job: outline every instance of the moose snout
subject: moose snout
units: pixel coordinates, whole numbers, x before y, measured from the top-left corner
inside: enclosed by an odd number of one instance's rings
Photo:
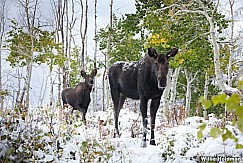
[[[89,80],[88,84],[91,86],[95,85],[94,84],[94,82],[93,78],[90,77]]]
[[[166,86],[166,79],[167,81],[166,77],[158,77],[158,88],[160,89],[164,89]]]

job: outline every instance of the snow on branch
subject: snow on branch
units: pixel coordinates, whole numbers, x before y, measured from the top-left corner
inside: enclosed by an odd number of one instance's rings
[[[237,93],[235,94],[239,94],[242,98],[243,96],[243,95],[240,90],[239,90],[236,88],[235,88],[228,86],[225,82],[224,84],[225,88],[225,92],[227,95],[231,95]]]

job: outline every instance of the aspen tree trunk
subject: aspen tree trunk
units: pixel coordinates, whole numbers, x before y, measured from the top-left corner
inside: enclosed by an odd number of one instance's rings
[[[73,37],[72,35],[72,31],[74,27],[75,23],[75,11],[74,6],[75,8],[74,0],[71,0],[71,2],[72,3],[68,3],[69,1],[66,2],[66,26],[65,43],[65,53],[67,57],[66,64],[66,81],[68,88],[70,84],[70,69],[71,71],[70,64],[71,55],[72,43],[75,43],[71,41]],[[69,4],[70,4],[71,8],[69,11]]]
[[[110,101],[109,99],[110,99],[109,85],[108,76],[110,65],[111,48],[111,45],[112,41],[111,43],[112,37],[111,39],[111,34],[113,31],[113,23],[112,25],[113,19],[113,0],[111,0],[110,3],[110,20],[109,33],[110,33],[108,37],[108,43],[107,47],[108,51],[107,56],[106,66],[107,70],[106,71],[106,105],[108,109]]]
[[[169,99],[169,94],[172,83],[171,85],[172,71],[172,69],[169,69],[167,76],[167,79],[166,83],[167,83],[166,87],[163,92],[162,99],[162,105],[163,103],[162,107],[164,111],[168,111],[169,109],[169,101],[168,103]]]
[[[3,98],[4,98],[2,94],[3,90],[2,79],[2,48],[5,32],[6,23],[7,13],[7,6],[6,1],[8,0],[2,0],[0,3],[0,109],[3,109],[4,105],[4,101]]]
[[[94,90],[92,93],[93,101],[93,105],[94,111],[97,111],[97,78],[94,78],[94,86],[93,90]],[[94,13],[95,11],[94,16],[95,16],[94,21],[94,34],[96,37],[97,33],[97,0],[95,0],[94,9],[95,10]],[[97,39],[95,39],[95,44],[94,59],[94,68],[97,68],[96,61],[97,63],[97,52],[98,48]]]
[[[49,97],[50,95],[50,103],[49,104],[51,108],[53,106],[54,96],[54,83],[52,75],[52,70],[50,70],[49,74],[50,72],[49,76],[50,74],[50,84],[51,86],[50,93]]]
[[[185,73],[187,82],[186,97],[186,104],[185,109],[187,116],[190,116],[190,110],[191,94],[191,87],[192,83],[195,79],[198,72],[195,73],[194,78],[192,74],[193,73],[188,73],[187,69],[185,69]]]
[[[208,15],[207,11],[205,11],[203,12],[210,25],[210,34],[213,47],[214,57],[214,62],[215,72],[216,80],[220,89],[224,92],[226,91],[226,89],[222,76],[221,77],[220,62],[219,57],[220,53],[218,44],[216,40],[216,32],[213,20],[213,18]]]
[[[85,7],[82,0],[80,0],[81,13],[80,24],[80,29],[81,45],[81,61],[80,65],[81,69],[85,69],[85,48],[87,36],[88,20],[88,0],[85,1]]]
[[[55,42],[59,44],[62,44],[64,40],[63,38],[64,36],[63,30],[64,12],[63,1],[61,0],[57,0],[57,2],[54,0],[52,2],[52,3],[54,7],[52,9],[53,14],[55,17],[55,27],[54,27],[56,32],[55,35]],[[64,81],[66,81],[66,78],[64,74],[65,71],[64,66],[62,68],[59,64],[57,67],[57,78],[58,82],[57,89],[57,102],[60,106],[61,104],[61,92],[65,84]],[[57,50],[57,55],[63,55],[64,53],[64,47],[62,46],[61,48]],[[52,99],[53,95],[52,94],[52,89],[54,88],[51,88],[50,95],[50,107],[52,104]],[[52,72],[50,72],[50,82],[54,84],[52,81]],[[63,80],[62,82],[62,78],[63,76]],[[62,86],[63,84],[63,87]]]
[[[58,0],[56,15],[56,42],[60,44],[62,43],[63,39],[62,40],[63,36],[63,16],[64,16],[62,8],[63,4],[62,6],[62,0]],[[57,70],[58,80],[58,104],[61,105],[61,97],[62,81],[61,77],[62,75],[62,70],[61,66],[58,66]],[[63,54],[63,48],[62,46],[61,50],[58,51],[58,55]],[[50,101],[50,106],[52,106],[52,101]]]
[[[176,89],[177,81],[179,74],[180,70],[180,66],[178,69],[177,67],[174,71],[174,74],[172,76],[171,86],[170,93],[171,91],[170,97],[169,108],[170,110],[174,108],[175,108],[175,103],[176,93]]]
[[[64,64],[65,68],[65,74],[64,72],[66,80],[65,82],[64,80],[65,86],[65,88],[70,86],[69,85],[70,80],[69,82],[70,70],[70,61],[69,40],[70,36],[69,29],[69,5],[68,0],[65,0],[65,7],[66,11],[65,12],[66,18],[66,22],[65,37],[65,45],[64,52],[67,59],[65,65]],[[64,45],[64,42],[63,43]]]
[[[67,56],[67,52],[66,47],[67,47],[65,43],[64,25],[64,21],[65,11],[69,10],[67,9],[66,9],[68,1],[66,0],[57,0],[57,6],[55,9],[54,7],[54,12],[56,23],[56,42],[62,45],[60,49],[58,49],[58,55],[65,55],[66,58],[68,58]],[[58,80],[58,104],[61,104],[61,90],[67,88],[68,84],[67,67],[67,62],[65,62],[63,66],[58,66],[57,70]],[[55,7],[55,1],[53,1]],[[66,16],[68,17],[67,13]],[[56,10],[55,10],[56,8],[58,9]],[[67,26],[66,28],[68,28]]]
[[[105,82],[106,78],[105,80],[106,76],[107,72],[106,74],[107,68],[105,67],[102,78],[102,111],[103,111],[107,110],[104,108],[106,107],[105,103],[106,91],[105,92],[106,88]],[[107,61],[107,56],[105,53],[105,64]]]
[[[34,45],[34,41],[32,36],[31,40],[32,44],[31,47],[32,45],[31,49],[32,53],[31,51],[30,61],[27,65],[27,80],[26,87],[27,85],[26,90],[25,107],[28,108],[29,108],[30,102],[29,95],[30,97],[30,87],[32,75],[33,63],[33,57]]]
[[[190,108],[191,94],[191,83],[190,83],[192,76],[192,74],[187,72],[186,68],[185,70],[184,70],[187,82],[186,93],[186,102],[185,107],[186,115],[189,116],[190,114]]]
[[[208,92],[209,78],[208,74],[206,71],[205,78],[204,91],[204,99],[207,99],[208,97]],[[202,109],[204,109],[203,112],[203,117],[206,118],[207,116],[207,112],[205,107]]]
[[[232,64],[234,49],[233,44],[234,28],[234,15],[233,8],[235,1],[233,0],[229,0],[230,10],[230,42],[229,46],[230,50],[230,56],[228,66],[228,85],[231,86],[232,86]]]
[[[61,39],[62,41],[61,42],[63,46],[62,48],[62,52],[65,56],[67,59],[64,64],[63,68],[62,69],[63,85],[63,89],[66,89],[68,86],[68,70],[69,72],[68,68],[69,64],[68,58],[69,58],[67,53],[68,51],[68,44],[67,39],[68,41],[67,37],[68,33],[68,26],[65,27],[67,28],[65,29],[64,25],[65,21],[64,20],[64,16],[66,16],[66,24],[67,25],[69,14],[68,16],[68,0],[64,0],[64,6],[62,8],[61,19],[60,23]],[[65,36],[66,34],[66,38]]]

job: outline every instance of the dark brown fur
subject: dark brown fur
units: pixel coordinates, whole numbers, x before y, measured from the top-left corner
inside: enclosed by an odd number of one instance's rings
[[[163,91],[166,86],[166,78],[168,71],[169,58],[174,57],[177,53],[179,49],[173,49],[165,55],[161,54],[157,54],[156,50],[152,48],[148,48],[148,54],[138,62],[118,62],[111,66],[109,70],[109,79],[112,99],[114,104],[114,110],[115,132],[114,136],[119,135],[118,126],[118,119],[120,110],[122,107],[126,97],[134,99],[140,99],[140,109],[142,116],[143,127],[144,129],[143,134],[142,147],[146,147],[147,118],[147,108],[148,100],[151,99],[150,112],[151,133],[151,137],[150,144],[155,145],[154,135],[155,121],[156,115],[160,102]]]
[[[85,117],[88,107],[91,100],[90,96],[90,92],[91,94],[94,78],[94,77],[97,73],[97,71],[98,70],[94,69],[91,74],[92,75],[87,75],[82,69],[81,74],[81,76],[84,77],[85,81],[84,82],[80,82],[75,88],[68,88],[62,91],[62,99],[64,107],[67,104],[71,105],[73,108],[73,110],[78,110],[83,113],[82,118],[84,122],[86,120]]]

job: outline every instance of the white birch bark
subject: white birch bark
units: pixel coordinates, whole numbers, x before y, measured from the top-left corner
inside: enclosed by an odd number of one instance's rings
[[[94,78],[94,86],[93,90],[94,90],[92,93],[93,101],[93,105],[94,111],[97,111],[97,106],[96,108],[97,100],[97,78]],[[96,37],[97,33],[97,0],[95,0],[94,9],[94,34]],[[95,43],[94,58],[94,68],[97,68],[96,61],[97,63],[97,56],[98,44],[97,39],[95,39]]]
[[[185,69],[185,73],[187,82],[186,97],[186,107],[185,105],[186,115],[189,116],[190,114],[190,110],[191,94],[191,86],[193,82],[196,78],[198,72],[195,73],[194,78],[192,74],[193,73],[188,73],[187,69]]]
[[[208,97],[208,92],[209,78],[208,74],[206,71],[205,78],[204,91],[204,99],[207,99]],[[206,108],[204,106],[203,110],[204,108],[203,113],[203,117],[206,118],[207,114]]]
[[[172,76],[171,86],[170,93],[171,91],[170,97],[169,108],[170,110],[174,108],[175,106],[176,91],[177,80],[179,75],[180,70],[180,66],[179,68],[176,68],[173,75]]]
[[[233,8],[235,1],[233,0],[229,0],[230,9],[230,47],[229,45],[230,51],[230,55],[228,65],[228,83],[226,83],[230,86],[232,86],[232,64],[234,49],[233,45],[231,45],[233,43],[234,29],[234,15]]]
[[[109,34],[107,44],[108,53],[107,54],[106,67],[107,71],[106,72],[106,104],[107,108],[108,108],[110,104],[109,99],[110,99],[109,94],[110,94],[109,91],[108,73],[109,73],[108,71],[110,67],[110,63],[111,49],[111,40],[112,42],[111,34]],[[113,28],[113,22],[112,24],[113,20],[113,0],[111,0],[110,3],[110,19],[109,32],[112,32]]]
[[[78,1],[80,2],[81,14],[80,23],[80,27],[79,31],[80,30],[81,46],[81,60],[80,67],[84,69],[85,67],[85,55],[86,41],[87,37],[88,21],[88,0],[85,0],[85,5],[84,7],[83,0]]]
[[[0,94],[1,92],[0,99],[0,109],[3,109],[4,105],[4,102],[2,93],[3,89],[2,78],[2,47],[4,39],[5,31],[6,27],[7,13],[8,9],[7,4],[7,0],[1,0],[0,5]]]
[[[169,69],[167,76],[167,83],[166,87],[163,92],[162,99],[162,107],[164,111],[170,110],[169,109],[169,94],[171,86],[172,71],[172,69]]]

